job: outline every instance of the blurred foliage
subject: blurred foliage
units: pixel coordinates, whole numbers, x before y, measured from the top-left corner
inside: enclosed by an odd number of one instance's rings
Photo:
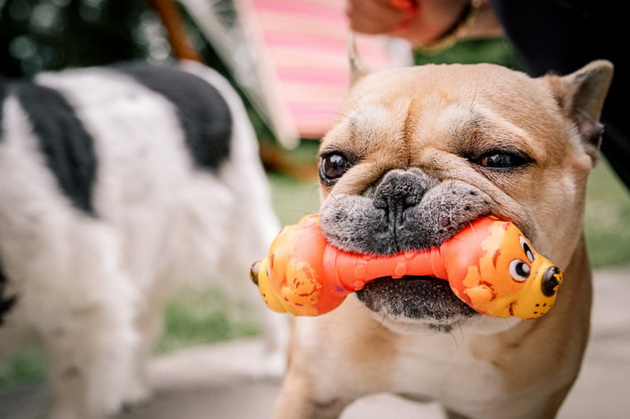
[[[169,46],[162,34],[162,30],[157,17],[144,1],[96,0],[0,0],[0,73],[12,77],[30,76],[42,70],[55,70],[70,67],[78,67],[110,64],[118,61],[144,59],[151,57],[155,59],[165,59],[169,52]]]
[[[163,26],[150,1],[92,0],[0,0],[0,74],[11,77],[31,76],[40,71],[111,64],[123,61],[143,60],[157,62],[171,59],[171,49]],[[230,78],[229,74],[209,44],[193,24],[190,18],[180,9],[192,45],[198,50],[204,62]]]
[[[433,53],[424,52],[421,50],[414,51],[414,61],[417,65],[430,64],[450,64],[459,63],[463,64],[488,63],[496,64],[516,70],[522,71],[524,67],[514,53],[512,45],[504,37],[498,37],[494,38],[488,38],[463,40],[444,50]]]

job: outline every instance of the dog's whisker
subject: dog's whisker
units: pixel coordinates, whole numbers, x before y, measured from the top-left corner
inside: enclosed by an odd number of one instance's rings
[[[475,84],[475,87],[474,92],[469,104],[469,110],[470,114],[475,114],[474,110],[476,102],[478,90],[478,84]]]

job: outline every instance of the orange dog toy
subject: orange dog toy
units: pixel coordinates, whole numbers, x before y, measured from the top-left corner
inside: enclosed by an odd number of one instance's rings
[[[561,271],[547,259],[538,254],[516,226],[509,222],[488,217],[480,218],[438,247],[389,255],[358,254],[341,250],[328,243],[322,235],[318,215],[305,216],[297,225],[284,227],[271,245],[268,258],[253,264],[250,274],[268,307],[277,312],[286,312],[302,316],[314,316],[326,313],[340,305],[348,294],[360,290],[371,280],[382,277],[402,278],[406,276],[430,276],[447,280],[456,296],[480,313],[498,317],[516,316],[525,319],[536,318],[545,314],[554,303],[557,290],[562,281]]]

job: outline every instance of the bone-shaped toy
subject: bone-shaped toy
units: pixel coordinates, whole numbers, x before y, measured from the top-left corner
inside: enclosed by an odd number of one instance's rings
[[[267,258],[255,263],[250,270],[251,279],[258,285],[261,294],[268,307],[277,312],[287,312],[300,316],[314,316],[326,313],[338,307],[350,293],[360,290],[369,282],[377,278],[390,277],[404,281],[406,276],[429,276],[447,280],[455,295],[475,310],[483,314],[499,317],[514,316],[525,319],[537,318],[546,313],[554,303],[557,290],[562,281],[561,270],[535,251],[531,244],[514,224],[491,217],[480,218],[440,245],[429,249],[408,251],[391,255],[358,254],[342,250],[327,242],[321,231],[318,215],[307,215],[297,225],[285,226],[272,243]]]

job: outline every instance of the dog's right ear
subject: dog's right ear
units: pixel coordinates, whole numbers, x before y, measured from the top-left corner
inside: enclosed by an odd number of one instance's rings
[[[586,65],[580,69],[564,77],[552,76],[545,76],[564,114],[574,121],[583,140],[588,154],[595,160],[599,154],[599,148],[604,127],[599,120],[606,96],[612,80],[613,72],[613,65],[608,60],[596,60]]]
[[[350,31],[348,35],[347,43],[348,51],[348,55],[350,67],[350,87],[354,86],[358,80],[362,78],[366,75],[370,73],[361,59],[357,48],[356,41],[356,35],[354,32]]]

